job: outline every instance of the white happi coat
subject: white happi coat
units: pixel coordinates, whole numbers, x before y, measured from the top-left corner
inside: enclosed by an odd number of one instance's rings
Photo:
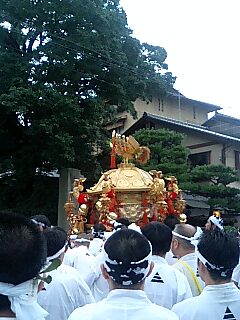
[[[240,286],[240,264],[238,264],[233,271],[232,278],[232,279],[238,286],[239,288]]]
[[[89,250],[92,255],[96,256],[101,252],[104,245],[104,241],[102,239],[98,238],[94,238],[94,239],[90,241],[90,243]]]
[[[174,265],[177,261],[178,260],[173,254],[171,250],[170,251],[166,253],[165,259],[169,265]]]
[[[111,291],[105,299],[97,303],[87,305],[81,308],[76,309],[70,316],[67,320],[114,320],[144,320],[148,319],[155,320],[177,320],[178,318],[174,313],[167,309],[156,305],[152,303],[147,297],[145,292],[141,290],[116,289]]]
[[[100,252],[96,257],[96,258],[95,262],[93,266],[94,272],[94,278],[92,284],[90,288],[94,298],[96,302],[97,302],[107,297],[107,296],[109,292],[109,286],[107,281],[103,276],[101,270],[101,264],[105,263],[104,262],[104,257],[102,252]]]
[[[193,276],[186,266],[183,263],[184,263],[186,263],[189,265],[196,276],[197,280],[201,287],[203,289],[205,285],[198,273],[197,258],[195,254],[196,253],[190,253],[182,257],[172,266],[174,267],[183,273],[186,277],[189,283],[192,293],[193,296],[195,296],[199,295],[199,291]],[[183,261],[184,262],[182,263],[181,261]]]
[[[151,301],[156,304],[167,308],[171,309],[173,305],[188,298],[192,297],[192,293],[187,279],[184,274],[179,271],[171,266],[168,265],[166,260],[159,256],[153,255],[152,260],[154,263],[154,267],[151,274],[146,278],[144,290]]]
[[[90,288],[92,285],[94,277],[94,266],[95,260],[96,258],[90,253],[89,249],[85,246],[81,245],[81,246],[71,249],[68,249],[64,257],[63,264],[68,265],[76,269],[77,269],[81,276]]]
[[[202,293],[198,296],[193,298],[188,299],[175,305],[172,309],[175,313],[179,316],[180,320],[240,320],[240,292],[238,288],[232,283],[226,283],[228,284],[213,285],[209,285],[204,288]]]
[[[71,313],[77,308],[93,302],[95,301],[88,286],[79,274],[77,270],[69,266],[61,265],[57,269],[52,271],[48,273],[52,278],[51,284],[45,284],[45,290],[40,291],[38,294],[37,301],[49,314],[46,318],[46,320],[66,320]]]

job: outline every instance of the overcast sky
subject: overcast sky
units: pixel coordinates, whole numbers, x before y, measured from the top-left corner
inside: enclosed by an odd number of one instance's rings
[[[181,93],[190,98],[218,105],[224,109],[221,112],[231,116],[240,118],[240,42],[240,0],[121,0],[122,5],[127,14],[129,25],[134,32],[134,36],[143,42],[164,47],[168,54],[167,62],[170,70],[177,78],[175,86]]]

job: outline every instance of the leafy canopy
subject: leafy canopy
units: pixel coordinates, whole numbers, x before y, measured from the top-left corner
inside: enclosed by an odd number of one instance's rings
[[[167,69],[165,61],[167,54],[164,48],[141,43],[132,36],[132,32],[128,26],[126,15],[118,0],[1,0],[0,17],[0,107],[1,114],[0,127],[0,172],[11,171],[22,190],[26,194],[33,186],[36,169],[40,171],[73,167],[79,168],[89,178],[96,179],[101,170],[99,157],[106,147],[107,132],[103,129],[106,123],[115,119],[117,112],[126,110],[134,114],[133,102],[136,98],[149,99],[162,96],[166,91],[171,89],[175,80]]]
[[[222,165],[215,165],[211,164],[211,165],[196,166],[195,168],[192,168],[189,181],[183,184],[183,188],[190,191],[195,194],[201,195],[209,198],[208,203],[213,208],[218,207],[233,209],[240,212],[240,207],[238,201],[239,189],[234,188],[228,185],[238,180],[238,175],[237,171],[229,167]]]

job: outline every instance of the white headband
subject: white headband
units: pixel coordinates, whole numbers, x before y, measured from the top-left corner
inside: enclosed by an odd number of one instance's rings
[[[70,240],[76,240],[77,239],[77,235],[73,234],[75,235],[70,235]]]
[[[81,243],[88,242],[88,243],[92,242],[88,239],[82,238],[78,238],[74,240],[74,242]]]
[[[175,236],[185,240],[190,241],[191,244],[195,246],[198,244],[200,238],[202,233],[202,229],[199,227],[197,227],[197,229],[193,237],[190,237],[190,238],[177,233],[177,232],[172,231],[172,234]]]
[[[11,309],[16,315],[16,319],[21,320],[44,320],[48,313],[38,304],[36,300],[38,287],[38,282],[36,279],[32,279],[18,285],[16,285],[0,282],[0,294],[7,296],[11,304]]]
[[[220,218],[218,218],[214,216],[210,216],[209,219],[209,220],[220,229],[222,230],[224,229],[223,225],[223,221],[222,218],[218,217]]]
[[[141,260],[137,261],[129,262],[129,267],[127,271],[127,274],[119,274],[119,279],[122,278],[125,280],[120,279],[122,280],[120,284],[127,286],[131,285],[136,284],[131,278],[130,273],[133,272],[136,276],[142,274],[142,276],[138,282],[137,280],[137,283],[145,279],[149,272],[151,263],[152,255],[152,250],[150,250],[149,254]],[[122,261],[117,262],[116,260],[111,260],[108,255],[104,248],[103,250],[103,254],[104,266],[105,268],[108,273],[112,271],[114,268],[113,266],[112,270],[107,263],[111,264],[112,265],[120,266],[124,264]],[[139,265],[144,262],[147,262],[147,266],[146,268],[138,266]],[[114,277],[110,275],[113,280],[118,283],[118,282]]]
[[[205,258],[202,255],[199,251],[197,247],[195,247],[195,254],[198,259],[204,264],[207,269],[211,268],[212,270],[216,270],[220,272],[220,276],[223,277],[227,277],[227,272],[231,270],[230,269],[226,269],[226,267],[222,266],[218,266],[211,263]]]
[[[128,230],[129,229],[139,232],[141,234],[142,234],[141,229],[139,226],[134,223],[132,223],[128,226]]]
[[[63,253],[65,252],[66,248],[66,243],[63,248],[61,248],[58,252],[51,256],[47,257],[47,262],[48,262],[58,257]]]

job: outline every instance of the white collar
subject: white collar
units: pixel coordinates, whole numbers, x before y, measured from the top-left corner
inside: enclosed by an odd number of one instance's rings
[[[167,264],[168,264],[166,260],[164,260],[166,259],[162,257],[157,255],[152,255],[152,261],[156,263]]]
[[[240,292],[239,290],[233,282],[229,282],[224,284],[210,285],[206,285],[203,290],[203,292],[207,292],[215,294],[214,295],[214,296],[218,295],[219,296],[224,296],[226,300],[232,292],[233,293],[237,293],[239,297],[240,296]]]
[[[180,261],[180,259],[184,261],[188,261],[197,260],[195,253],[196,252],[192,252],[192,253],[187,254],[183,256],[179,259]]]
[[[37,296],[38,282],[35,278],[22,283],[18,285],[9,284],[0,282],[0,294],[7,296],[11,304],[11,309],[16,315],[16,319],[21,320],[43,320],[48,314],[37,302]]]
[[[142,301],[145,301],[151,303],[146,294],[143,290],[138,290],[120,289],[115,289],[110,291],[107,297],[107,300],[111,300],[111,302],[114,302],[119,303],[119,299],[123,298],[124,299],[128,298],[128,302],[130,302],[131,298],[132,299],[139,301],[136,303],[140,304],[141,304]],[[137,302],[133,302],[135,303]]]

